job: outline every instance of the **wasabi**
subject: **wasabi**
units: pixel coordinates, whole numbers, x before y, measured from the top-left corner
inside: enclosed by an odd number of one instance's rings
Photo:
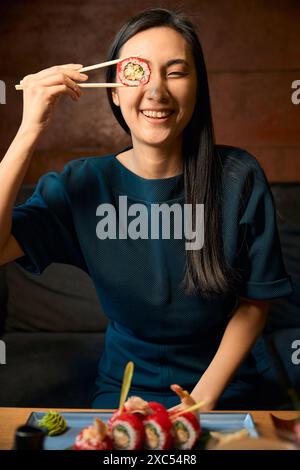
[[[38,421],[38,425],[43,428],[45,428],[48,432],[48,436],[53,436],[61,434],[65,432],[67,428],[67,424],[65,419],[57,412],[53,411],[50,411],[46,413],[42,419]]]

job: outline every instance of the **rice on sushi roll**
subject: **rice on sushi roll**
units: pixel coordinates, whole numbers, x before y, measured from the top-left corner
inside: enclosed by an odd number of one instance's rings
[[[75,442],[73,448],[75,450],[113,450],[113,443],[108,431],[106,424],[99,419],[95,419],[95,423],[94,424],[83,429],[76,437]]]
[[[123,412],[122,414],[116,415],[111,423],[111,427],[110,427],[112,436],[114,449],[119,450],[136,450],[141,449],[143,444],[144,438],[144,426],[142,420],[135,414],[127,412]]]
[[[124,84],[128,86],[135,86],[141,84],[145,84],[149,82],[150,76],[151,71],[149,65],[145,60],[135,57],[131,57],[120,61],[117,65],[117,70],[120,81]]]
[[[143,420],[145,431],[145,441],[144,445],[146,449],[157,450],[166,450],[171,448],[173,440],[172,431],[172,423],[170,419],[168,414],[164,410],[160,410],[149,415]]]
[[[181,450],[189,450],[193,448],[201,434],[201,429],[199,421],[195,414],[191,412],[186,412],[173,420],[174,442],[174,447]],[[172,421],[172,412],[170,415]]]

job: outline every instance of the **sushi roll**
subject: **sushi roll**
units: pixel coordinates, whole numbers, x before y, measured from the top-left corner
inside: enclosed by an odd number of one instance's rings
[[[162,410],[160,411],[154,412],[147,416],[143,421],[144,426],[145,430],[145,448],[153,450],[166,450],[172,447],[173,438],[172,433],[173,431],[172,427],[172,423],[167,413]]]
[[[126,406],[124,406],[121,412],[122,413],[120,413],[118,409],[116,409],[111,417],[107,422],[107,424],[110,432],[113,424],[116,419],[120,416],[120,414],[127,411],[125,407]]]
[[[85,428],[77,435],[73,448],[75,450],[113,450],[113,443],[108,431],[106,424],[99,419],[96,419],[94,424]]]
[[[115,417],[115,418],[111,424],[111,432],[113,441],[113,445],[114,449],[119,450],[136,450],[141,449],[143,444],[144,438],[144,426],[142,420],[135,414],[124,412]]]
[[[122,83],[129,86],[136,86],[140,84],[145,84],[149,82],[151,71],[148,62],[142,59],[135,57],[132,57],[124,59],[117,64],[117,70],[118,76],[121,82]]]
[[[201,434],[201,429],[200,425],[199,420],[193,412],[187,412],[172,420],[172,415],[170,412],[170,417],[173,423],[174,441],[174,447],[181,450],[189,450],[193,448]]]

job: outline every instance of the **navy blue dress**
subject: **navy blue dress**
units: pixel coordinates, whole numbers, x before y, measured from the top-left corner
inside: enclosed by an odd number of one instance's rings
[[[39,275],[52,262],[72,264],[86,271],[93,281],[103,308],[110,321],[106,334],[105,348],[99,364],[92,406],[99,408],[114,408],[118,406],[121,382],[125,364],[131,360],[136,365],[130,394],[139,395],[148,400],[159,400],[167,406],[178,404],[178,398],[169,388],[171,383],[178,383],[188,390],[192,390],[214,357],[231,314],[237,306],[238,295],[252,299],[273,299],[289,295],[293,292],[290,278],[285,271],[278,234],[274,204],[267,180],[257,160],[246,151],[235,147],[217,146],[223,162],[223,231],[222,235],[226,260],[240,275],[235,294],[208,301],[200,296],[187,296],[179,286],[183,278],[186,252],[184,239],[118,238],[100,239],[96,232],[97,225],[101,219],[97,212],[98,206],[105,203],[115,206],[117,224],[119,196],[127,196],[128,208],[137,203],[143,204],[149,212],[152,203],[184,204],[184,180],[182,175],[161,179],[145,179],[128,170],[113,154],[100,157],[89,157],[69,162],[61,173],[50,172],[40,179],[33,195],[25,204],[14,207],[12,232],[26,255],[15,261],[32,273]],[[241,366],[219,401],[218,408],[250,408],[259,378],[251,353]]]

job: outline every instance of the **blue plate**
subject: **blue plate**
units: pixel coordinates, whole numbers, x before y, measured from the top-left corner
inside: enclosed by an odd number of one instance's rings
[[[51,437],[47,436],[44,443],[45,450],[64,450],[73,446],[76,436],[83,428],[92,424],[94,419],[95,418],[99,418],[105,422],[112,416],[112,412],[61,412],[60,414],[66,419],[68,427],[67,431],[61,435]],[[214,412],[212,413],[200,413],[200,419],[202,430],[205,432],[215,431],[222,432],[233,432],[244,429],[247,429],[251,437],[258,437],[258,433],[250,413],[220,413]],[[28,419],[28,424],[35,426],[38,426],[38,421],[44,417],[45,413],[43,412],[33,412]]]

